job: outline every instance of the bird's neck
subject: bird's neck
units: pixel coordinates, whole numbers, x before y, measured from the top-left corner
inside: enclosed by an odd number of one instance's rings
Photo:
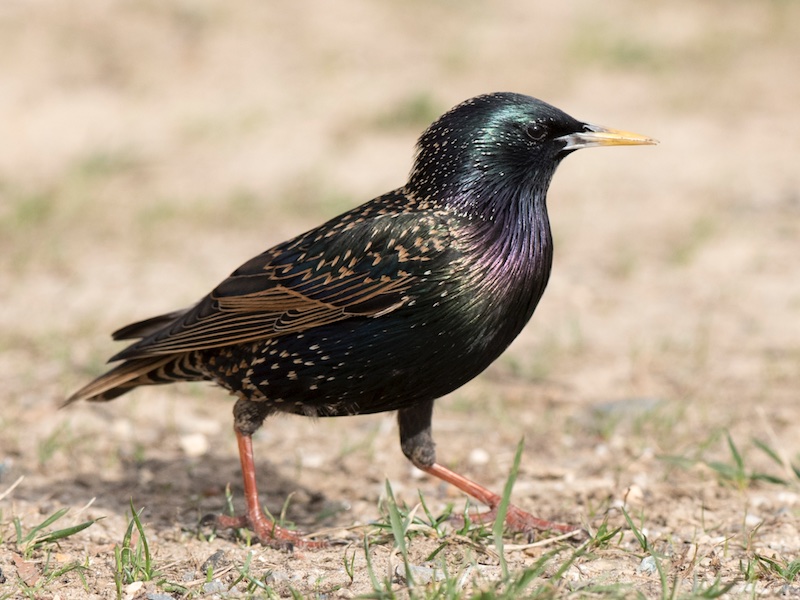
[[[466,234],[470,239],[466,245],[474,250],[473,263],[476,267],[475,276],[482,278],[477,284],[486,289],[495,306],[503,315],[504,325],[518,332],[527,323],[543,293],[550,275],[553,252],[553,245],[545,199],[547,186],[510,186],[493,191],[488,197],[474,199],[470,207],[464,206],[468,212]]]

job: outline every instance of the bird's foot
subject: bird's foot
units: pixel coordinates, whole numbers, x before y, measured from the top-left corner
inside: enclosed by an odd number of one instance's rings
[[[300,533],[281,527],[261,512],[257,514],[241,516],[218,515],[214,517],[214,522],[218,528],[233,529],[247,528],[252,531],[262,544],[279,549],[290,550],[295,548],[310,549],[317,549],[326,547],[328,542],[307,539]]]
[[[509,505],[507,509],[505,522],[512,531],[528,534],[530,536],[535,531],[542,531],[551,532],[561,535],[567,535],[572,534],[570,537],[577,540],[585,539],[588,535],[584,529],[572,525],[550,521],[536,517],[525,511],[513,505]],[[490,512],[497,513],[497,507],[493,507]]]
[[[584,529],[572,525],[550,521],[536,517],[514,505],[509,504],[506,511],[505,523],[512,532],[526,534],[532,540],[534,531],[552,532],[558,535],[566,535],[571,534],[572,539],[581,540],[586,538],[588,534]],[[473,522],[486,524],[494,522],[497,518],[498,506],[492,506],[489,511],[479,512],[470,512],[469,519]],[[463,520],[464,517],[454,516],[458,520]]]

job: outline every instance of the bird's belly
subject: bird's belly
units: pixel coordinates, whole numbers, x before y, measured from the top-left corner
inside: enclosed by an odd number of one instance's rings
[[[507,340],[497,340],[498,334],[476,330],[474,318],[440,311],[401,310],[378,318],[356,318],[273,339],[215,352],[215,379],[233,392],[255,400],[267,401],[278,411],[315,416],[336,416],[373,413],[400,409],[425,400],[435,399],[456,389],[480,373],[503,351],[516,333]],[[420,318],[421,314],[430,314],[430,319]]]

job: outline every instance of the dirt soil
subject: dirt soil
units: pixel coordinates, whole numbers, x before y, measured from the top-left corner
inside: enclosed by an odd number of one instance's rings
[[[721,583],[733,597],[800,596],[800,478],[790,465],[800,465],[800,118],[800,3],[777,0],[683,0],[646,6],[633,0],[534,3],[526,1],[382,3],[354,0],[277,3],[207,0],[29,2],[13,0],[0,5],[0,447],[0,598],[143,598],[283,596],[346,598],[375,592],[370,571],[406,597],[399,555],[371,523],[385,522],[385,483],[388,478],[399,502],[414,507],[420,490],[433,514],[464,508],[464,496],[410,468],[399,448],[393,415],[321,420],[274,417],[254,439],[264,503],[276,515],[290,496],[286,518],[298,528],[345,542],[323,550],[287,552],[263,547],[199,525],[201,516],[223,510],[227,484],[238,509],[244,504],[228,395],[211,386],[188,385],[138,390],[110,404],[58,407],[67,395],[101,372],[106,358],[120,349],[108,333],[132,321],[191,304],[247,258],[335,214],[405,182],[416,137],[443,110],[477,93],[507,90],[537,95],[581,119],[658,137],[661,146],[583,151],[560,166],[548,198],[557,251],[550,285],[530,325],[502,358],[479,378],[438,402],[433,426],[442,462],[500,492],[521,438],[526,444],[512,500],[537,515],[585,526],[623,529],[609,543],[590,546],[558,579],[558,570],[578,545],[560,540],[536,547],[509,536],[506,557],[514,573],[557,551],[530,590],[553,596],[682,597]],[[447,564],[464,594],[487,587],[502,573],[493,541],[455,536],[440,538],[425,530],[409,540],[410,561],[423,579],[430,565]],[[138,509],[152,556],[155,580],[114,582],[131,504]],[[25,536],[63,507],[70,511],[47,530],[100,519],[79,533],[34,551]]]

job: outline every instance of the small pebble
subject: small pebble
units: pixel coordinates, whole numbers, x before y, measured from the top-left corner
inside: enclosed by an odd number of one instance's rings
[[[206,593],[220,593],[226,590],[226,586],[222,582],[218,580],[213,580],[204,584],[203,585],[203,591]]]
[[[639,485],[633,484],[627,488],[623,495],[624,503],[628,505],[639,505],[643,502],[644,498],[644,493],[642,489]]]
[[[306,577],[306,573],[303,571],[294,571],[289,578],[291,582],[299,583],[303,581]]]
[[[222,550],[218,550],[210,556],[206,560],[200,567],[201,575],[205,576],[210,567],[213,570],[217,570],[222,563],[225,557],[225,552]]]
[[[0,463],[0,481],[2,481],[4,476],[7,472],[10,472],[13,465],[13,459],[8,458],[4,458]]]
[[[755,515],[751,514],[747,514],[745,518],[745,524],[749,527],[754,527],[762,523],[763,519]]]
[[[479,466],[488,464],[491,458],[489,453],[485,449],[481,448],[473,448],[469,455],[468,459],[470,464]]]
[[[446,578],[445,573],[440,569],[434,569],[429,567],[413,565],[408,566],[415,583],[427,584],[436,581],[440,581]],[[405,581],[406,579],[406,573],[405,566],[401,565],[397,565],[395,568],[395,576],[398,580]]]
[[[786,584],[780,589],[779,596],[786,597],[796,597],[800,596],[800,587],[796,586],[793,586]]]
[[[135,581],[126,586],[124,591],[127,598],[133,598],[139,590],[143,587],[144,583],[141,581]]]
[[[269,583],[276,583],[288,581],[289,577],[287,573],[284,571],[279,570],[275,570],[270,573],[266,576],[266,581]]]
[[[324,466],[326,458],[323,454],[313,453],[305,453],[300,456],[301,462],[303,467],[307,467],[313,469],[318,469]]]
[[[125,440],[129,439],[133,436],[134,430],[133,425],[128,419],[117,419],[112,422],[111,430],[115,438]]]
[[[655,559],[651,556],[646,556],[641,562],[637,569],[637,574],[652,574],[658,571]]]
[[[180,445],[185,454],[190,457],[197,457],[205,455],[208,451],[210,446],[207,436],[202,433],[191,433],[182,435],[179,438]]]

